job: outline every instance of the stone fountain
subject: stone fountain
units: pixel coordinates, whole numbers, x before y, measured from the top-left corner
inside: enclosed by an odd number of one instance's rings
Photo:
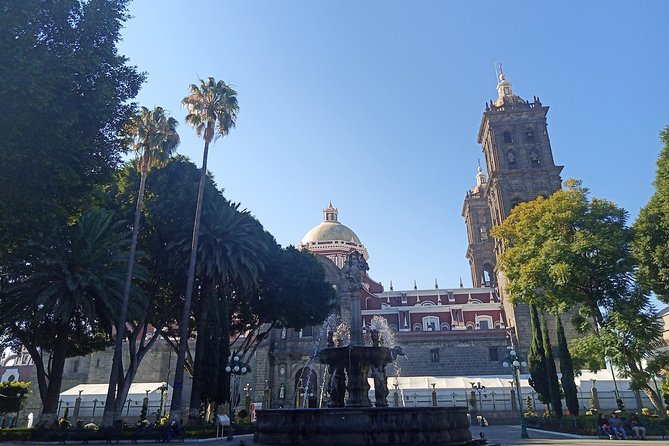
[[[466,407],[388,407],[387,399],[388,393],[386,367],[402,351],[395,348],[391,349],[382,345],[378,331],[372,330],[371,334],[372,346],[363,343],[360,298],[365,272],[368,268],[366,261],[358,251],[350,251],[344,270],[347,279],[351,307],[350,342],[347,346],[338,345],[329,331],[327,346],[318,353],[320,363],[327,365],[329,378],[327,408],[268,409],[258,411],[254,441],[261,444],[274,445],[362,446],[383,445],[412,446],[417,444],[441,446],[470,445],[479,444],[471,439]],[[369,399],[370,377],[374,383],[374,403]]]

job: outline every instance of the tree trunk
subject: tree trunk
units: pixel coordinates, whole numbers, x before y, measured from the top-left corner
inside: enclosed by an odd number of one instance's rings
[[[184,369],[186,349],[188,341],[188,329],[196,264],[200,222],[205,183],[207,171],[207,161],[209,146],[209,140],[205,139],[205,144],[203,154],[203,161],[197,199],[196,210],[193,229],[190,261],[188,270],[187,283],[180,327],[180,333],[179,344],[176,361],[173,389],[173,395],[170,410],[170,418],[181,423],[181,415],[183,392]]]
[[[641,388],[648,397],[651,402],[656,409],[658,414],[663,418],[666,418],[666,415],[663,410],[663,405],[661,400],[656,391],[646,384]]]
[[[57,337],[51,357],[51,364],[45,396],[42,401],[43,406],[41,415],[36,424],[36,428],[45,428],[43,429],[57,428],[57,422],[54,426],[54,421],[56,421],[65,361],[67,352],[67,339],[62,339]]]
[[[102,427],[112,427],[114,420],[114,409],[116,405],[116,399],[119,376],[123,374],[121,367],[123,348],[123,339],[125,338],[127,314],[136,252],[140,221],[143,204],[143,198],[146,180],[146,171],[142,166],[140,183],[135,213],[135,218],[134,222],[125,284],[123,298],[116,327],[114,354],[112,362],[105,408],[103,414]]]
[[[215,285],[212,280],[209,285],[204,287],[200,297],[200,309],[197,321],[197,333],[195,353],[193,369],[193,377],[189,408],[189,415],[188,426],[197,426],[202,425],[200,413],[202,403],[201,398],[201,384],[204,376],[204,359],[203,354],[206,348],[208,324],[208,314],[210,310],[210,303],[211,295],[214,291]]]

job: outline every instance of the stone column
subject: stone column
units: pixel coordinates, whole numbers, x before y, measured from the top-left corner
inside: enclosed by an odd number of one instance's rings
[[[352,250],[348,255],[344,270],[347,279],[350,296],[351,320],[350,332],[351,336],[350,345],[355,346],[363,345],[362,334],[362,325],[360,299],[360,294],[363,287],[363,279],[366,273],[369,268],[366,261],[360,252]]]
[[[359,289],[352,289],[350,293],[351,319],[351,323],[350,332],[351,336],[350,341],[350,345],[355,346],[363,345],[362,336],[362,330],[361,313]]]

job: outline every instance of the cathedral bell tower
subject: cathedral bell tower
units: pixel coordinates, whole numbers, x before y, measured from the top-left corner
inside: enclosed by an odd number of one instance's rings
[[[478,143],[482,145],[488,179],[481,188],[477,175],[477,186],[467,193],[463,210],[469,237],[468,256],[475,287],[486,284],[480,282],[488,269],[495,270],[496,256],[502,253],[504,249],[499,240],[490,240],[487,244],[481,239],[477,240],[477,225],[481,233],[483,226],[487,228],[501,224],[510,213],[514,206],[522,202],[532,200],[541,195],[547,197],[561,188],[562,180],[560,176],[563,166],[555,166],[547,129],[547,119],[548,107],[542,105],[536,95],[531,103],[513,94],[512,85],[503,72],[500,65],[499,81],[497,86],[498,98],[486,104],[478,135]],[[501,272],[495,271],[498,290],[503,303],[509,326],[514,327],[522,350],[526,352],[530,338],[529,313],[527,305],[513,305],[504,296],[505,278]],[[482,221],[483,207],[487,206],[489,221]]]
[[[479,165],[476,177],[476,185],[466,193],[462,211],[467,230],[468,240],[467,257],[470,265],[473,287],[492,287],[496,286],[495,269],[496,262],[493,239],[489,234],[491,226],[490,210],[487,199],[487,181]]]
[[[487,104],[482,119],[478,135],[478,143],[482,145],[488,176],[488,201],[493,226],[501,224],[516,204],[534,199],[539,195],[548,196],[560,189],[562,180],[560,176],[563,166],[555,166],[548,135],[546,117],[549,107],[543,106],[536,96],[532,103],[513,94],[511,83],[502,72],[497,86],[498,98]],[[502,248],[496,245],[495,252],[500,253]]]

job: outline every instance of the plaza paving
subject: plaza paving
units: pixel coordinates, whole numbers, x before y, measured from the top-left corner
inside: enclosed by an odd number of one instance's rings
[[[478,438],[480,432],[484,432],[489,445],[511,446],[514,445],[541,445],[545,446],[554,445],[588,445],[611,446],[629,446],[636,443],[641,444],[664,445],[669,445],[669,439],[662,440],[658,437],[652,437],[645,441],[633,440],[617,440],[599,439],[592,437],[583,437],[565,434],[560,434],[532,429],[528,429],[530,439],[520,439],[520,426],[505,425],[500,426],[490,426],[483,428],[472,429],[472,437]],[[210,444],[235,446],[244,445],[249,446],[254,445],[252,439],[252,435],[238,436],[231,442],[224,440],[212,440],[208,443],[198,443],[194,442],[189,444]]]
[[[645,441],[635,440],[617,440],[599,439],[592,437],[584,437],[566,434],[560,434],[528,428],[529,439],[520,439],[520,426],[502,425],[500,426],[490,426],[483,428],[472,428],[472,437],[479,438],[479,432],[483,432],[488,440],[489,445],[509,446],[516,445],[541,445],[545,446],[554,445],[588,445],[611,446],[629,446],[633,443],[659,445],[669,445],[669,439],[661,439],[657,437],[652,437]],[[178,442],[172,444],[198,445],[237,446],[253,446],[253,435],[238,435],[231,442],[224,438],[187,441],[183,443]],[[56,445],[58,442],[48,442],[32,443],[24,442],[17,444],[26,446],[31,445]],[[0,446],[15,445],[18,443],[6,443],[0,443]],[[78,442],[68,442],[68,444],[81,444]],[[139,442],[147,444],[156,444],[153,442]],[[104,444],[104,442],[92,443],[90,444]],[[121,444],[131,444],[128,442],[121,442]]]
[[[511,425],[502,425],[500,426],[490,426],[483,428],[472,428],[473,437],[478,437],[480,432],[484,432],[489,444],[499,444],[500,446],[521,445],[581,445],[620,446],[624,445],[628,446],[633,443],[646,444],[669,445],[669,440],[663,440],[658,437],[652,437],[645,441],[635,440],[618,440],[600,439],[593,437],[588,437],[566,434],[562,434],[532,429],[528,429],[529,439],[520,439],[520,427]]]

